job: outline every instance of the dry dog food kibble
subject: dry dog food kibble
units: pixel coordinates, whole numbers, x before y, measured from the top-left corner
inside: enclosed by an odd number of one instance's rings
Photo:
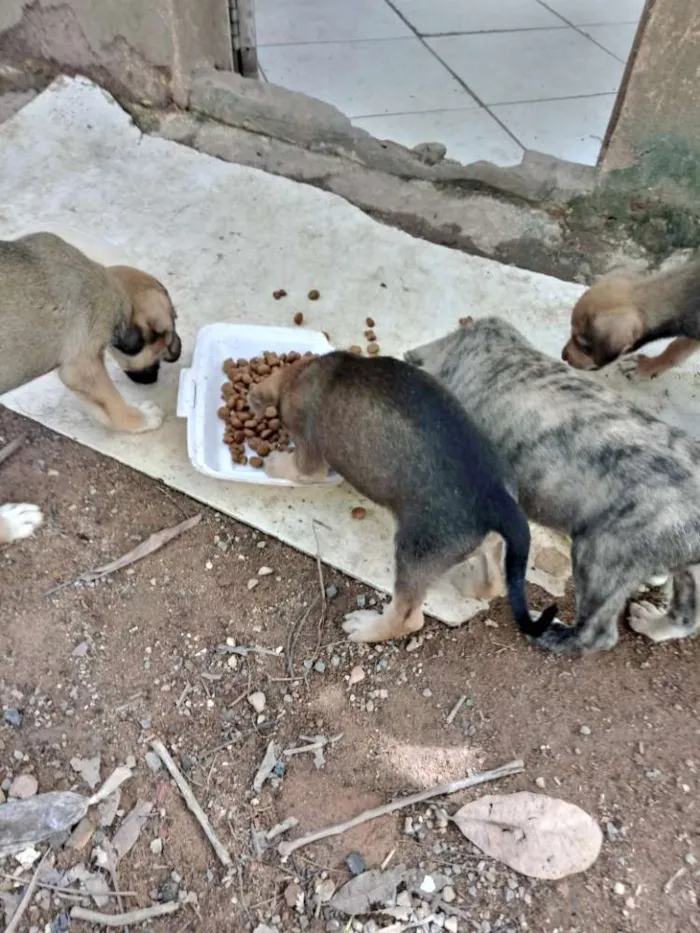
[[[268,406],[260,417],[256,417],[248,407],[247,397],[251,387],[267,378],[272,373],[301,359],[303,355],[295,351],[283,354],[265,351],[261,356],[250,359],[226,359],[222,367],[229,380],[222,385],[221,392],[224,404],[218,409],[217,414],[224,422],[224,443],[229,447],[233,463],[240,465],[248,464],[255,468],[262,468],[264,459],[274,450],[288,450],[290,445],[289,435],[283,429],[277,409],[273,406]],[[246,453],[246,444],[255,455],[249,457]],[[317,356],[308,351],[303,357],[308,358]]]
[[[373,318],[369,317],[366,318],[366,323],[367,327],[371,329],[375,327],[375,322]]]
[[[363,520],[366,516],[366,508],[359,506],[352,509],[351,513],[351,517],[356,520]]]
[[[295,325],[299,325],[303,324],[304,318],[304,317],[303,313],[299,312],[298,312],[294,315],[293,320]]]
[[[320,297],[320,293],[317,289],[313,289],[309,291],[308,296],[309,300],[315,301],[319,299]]]
[[[273,292],[273,299],[278,300],[284,297],[286,297],[287,293],[285,289],[278,289]]]

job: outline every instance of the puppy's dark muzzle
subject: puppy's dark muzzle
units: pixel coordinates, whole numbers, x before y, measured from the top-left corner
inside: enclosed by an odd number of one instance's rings
[[[160,364],[159,362],[155,362],[150,366],[140,370],[125,370],[127,376],[134,382],[138,384],[153,384],[157,381],[159,372]]]
[[[173,338],[170,343],[164,358],[168,362],[176,362],[179,358],[181,354],[181,341],[178,335],[174,334]]]

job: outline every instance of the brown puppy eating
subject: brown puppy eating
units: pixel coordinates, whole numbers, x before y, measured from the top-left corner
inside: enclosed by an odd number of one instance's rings
[[[662,353],[654,357],[641,355],[631,358],[627,368],[643,378],[652,378],[681,363],[700,348],[700,259],[693,259],[679,268],[649,276],[614,276],[598,282],[583,294],[573,309],[570,338],[562,353],[562,358],[575,368],[587,370],[598,369],[654,340],[672,337],[676,338]]]
[[[126,374],[137,383],[155,383],[161,360],[176,361],[182,348],[175,327],[175,312],[166,288],[150,275],[127,266],[102,266],[55,234],[42,232],[0,243],[0,395],[56,368],[63,383],[86,401],[108,426],[118,431],[141,432],[158,428],[164,418],[159,408],[148,401],[136,406],[127,404],[108,375],[104,359],[105,350],[109,348]]]
[[[371,500],[391,510],[396,522],[394,599],[383,615],[374,611],[358,611],[347,616],[344,626],[352,641],[381,641],[414,633],[424,625],[422,605],[429,584],[476,549],[490,530],[499,533],[506,542],[506,577],[510,604],[521,631],[532,635],[545,630],[557,611],[552,606],[535,621],[529,615],[524,584],[530,543],[528,522],[505,486],[496,456],[453,396],[432,377],[399,360],[387,357],[368,359],[344,352],[333,352],[320,357],[305,359],[278,371],[250,391],[249,406],[258,415],[273,404],[295,443],[294,451],[269,455],[264,466],[269,475],[304,482],[323,481],[330,467]]]

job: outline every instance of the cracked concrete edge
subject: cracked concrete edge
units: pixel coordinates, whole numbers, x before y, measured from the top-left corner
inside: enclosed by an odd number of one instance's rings
[[[200,69],[191,77],[189,109],[232,127],[258,133],[279,141],[303,147],[311,151],[342,157],[371,169],[400,177],[442,183],[444,187],[499,194],[533,203],[568,199],[572,196],[590,194],[596,186],[597,169],[527,150],[520,165],[501,167],[484,160],[466,165],[449,160],[426,160],[426,148],[423,144],[412,150],[392,141],[376,139],[365,131],[353,126],[351,120],[332,105],[295,91],[228,72]]]
[[[249,166],[322,188],[340,196],[372,216],[417,237],[479,255],[498,259],[502,242],[518,238],[536,241],[545,250],[558,251],[562,237],[561,225],[545,211],[528,204],[511,202],[476,192],[457,195],[428,180],[403,178],[336,155],[313,151],[263,135],[185,113],[160,114],[150,110],[134,114],[143,129],[227,161]]]

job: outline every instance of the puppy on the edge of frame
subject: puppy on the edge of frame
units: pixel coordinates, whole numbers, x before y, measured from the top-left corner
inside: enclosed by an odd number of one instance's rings
[[[694,258],[677,268],[652,275],[611,274],[593,285],[580,297],[572,312],[571,335],[562,352],[562,358],[575,368],[587,370],[600,368],[658,339],[674,337],[673,341],[658,356],[634,355],[623,362],[625,370],[642,378],[653,378],[682,363],[700,348],[700,258]]]
[[[670,600],[666,610],[642,600],[629,605],[630,628],[656,641],[683,638],[700,630],[700,446],[683,432],[650,415],[595,380],[536,350],[514,327],[496,317],[477,319],[444,337],[407,353],[405,358],[439,379],[456,397],[507,466],[506,480],[529,519],[564,532],[572,538],[572,564],[577,616],[571,627],[554,620],[550,628],[534,640],[541,647],[562,653],[610,649],[618,642],[618,618],[640,587],[659,575],[672,574]]]
[[[305,482],[322,481],[330,466],[364,496],[392,511],[396,524],[394,597],[384,614],[369,609],[348,614],[343,627],[353,641],[371,642],[400,637],[418,631],[424,624],[422,604],[429,585],[476,549],[490,530],[499,533],[506,543],[505,569],[508,594],[514,617],[522,632],[536,635],[548,628],[557,606],[548,607],[536,621],[531,618],[526,602],[525,579],[530,543],[528,522],[503,483],[500,467],[488,443],[483,440],[456,400],[431,377],[401,361],[387,357],[368,359],[337,350],[318,358],[304,359],[276,373],[251,390],[248,404],[257,415],[273,404],[296,446],[292,452],[271,454],[264,465],[269,475]]]
[[[151,401],[129,406],[116,388],[105,367],[104,354],[108,348],[131,381],[148,384],[156,381],[161,360],[173,362],[180,357],[181,345],[175,326],[176,315],[168,292],[158,280],[139,270],[124,266],[103,266],[54,233],[42,232],[0,243],[0,395],[56,368],[63,383],[89,404],[95,415],[116,431],[141,432],[159,428],[164,415]]]
[[[177,361],[182,347],[175,326],[175,312],[166,288],[152,276],[128,266],[102,266],[58,235],[41,231],[9,241],[0,241],[0,395],[56,368],[63,383],[91,406],[91,410],[110,427],[117,431],[142,432],[159,428],[164,417],[159,407],[148,401],[129,406],[112,381],[105,366],[104,355],[108,348],[132,381],[146,384],[156,382],[161,360]],[[30,536],[42,521],[42,513],[36,505],[24,503],[0,504],[0,545]]]

